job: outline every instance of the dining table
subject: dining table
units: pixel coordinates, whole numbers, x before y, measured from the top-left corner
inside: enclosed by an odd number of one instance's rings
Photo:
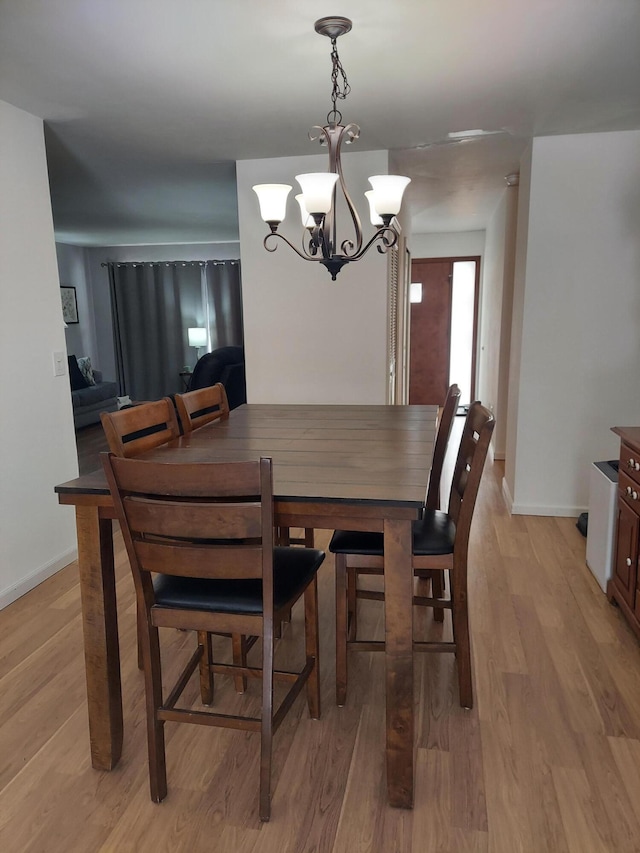
[[[273,462],[275,523],[278,527],[378,531],[384,534],[386,749],[386,776],[389,805],[405,808],[414,806],[413,622],[412,522],[420,517],[430,470],[437,425],[438,407],[434,405],[354,405],[244,404],[231,411],[229,416],[140,455],[142,459],[171,462],[211,462],[271,458]],[[113,537],[114,505],[101,468],[55,487],[59,503],[75,507],[91,757],[93,768],[112,770],[120,759],[124,739]]]

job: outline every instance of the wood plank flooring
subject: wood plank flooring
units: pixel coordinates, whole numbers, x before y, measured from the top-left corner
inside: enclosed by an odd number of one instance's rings
[[[476,705],[470,713],[458,707],[454,660],[444,655],[416,655],[416,807],[410,812],[386,806],[384,768],[384,667],[382,655],[362,653],[351,655],[348,703],[343,709],[334,706],[333,613],[333,561],[328,555],[320,575],[322,718],[310,721],[301,696],[275,738],[272,821],[262,826],[258,818],[258,739],[254,734],[167,724],[168,797],[161,805],[151,803],[148,792],[142,674],[136,669],[135,620],[132,585],[120,534],[116,543],[125,727],[124,757],[112,773],[92,771],[89,761],[77,567],[72,564],[0,613],[0,849],[5,853],[142,853],[160,851],[258,853],[421,853],[435,851],[587,853],[640,850],[640,648],[617,609],[609,605],[585,565],[585,544],[572,519],[508,516],[501,497],[502,464],[487,465],[472,535],[470,593]],[[166,665],[172,676],[194,643],[189,633],[163,632]],[[220,677],[216,686],[224,709],[247,709],[260,701],[257,682],[241,697]],[[299,607],[279,644],[280,661],[296,656],[303,625]],[[362,602],[361,629],[371,635],[382,630],[382,604]],[[420,628],[433,633],[442,629],[421,613]],[[324,548],[330,534],[321,530],[316,539]],[[215,645],[226,655],[223,639]]]

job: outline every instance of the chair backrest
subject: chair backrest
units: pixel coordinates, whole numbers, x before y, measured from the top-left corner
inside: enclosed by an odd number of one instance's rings
[[[175,402],[184,434],[188,434],[193,430],[213,421],[229,417],[229,406],[224,386],[220,382],[215,385],[184,393],[175,395]]]
[[[438,509],[440,504],[440,487],[443,467],[453,423],[459,403],[461,392],[457,384],[452,384],[448,389],[439,424],[436,439],[431,470],[425,503],[426,509]]]
[[[179,437],[180,433],[175,408],[172,401],[168,396],[163,399],[125,408],[115,412],[101,414],[101,420],[110,450],[118,456],[128,458],[135,456]]]
[[[488,450],[495,423],[494,415],[477,400],[470,407],[466,417],[453,475],[448,508],[448,512],[456,524],[456,551],[466,552],[473,513]]]
[[[273,540],[273,512],[272,461],[268,458],[247,462],[211,463],[170,463],[120,458],[111,453],[103,453],[103,464],[126,545],[137,592],[142,595],[147,607],[153,605],[153,586],[149,572],[196,578],[241,579],[262,578],[265,607],[267,611],[272,600]]]

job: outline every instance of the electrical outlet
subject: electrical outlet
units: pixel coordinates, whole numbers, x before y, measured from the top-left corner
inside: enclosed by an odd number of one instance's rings
[[[64,376],[66,372],[65,357],[65,353],[62,351],[53,351],[53,358],[54,376]]]

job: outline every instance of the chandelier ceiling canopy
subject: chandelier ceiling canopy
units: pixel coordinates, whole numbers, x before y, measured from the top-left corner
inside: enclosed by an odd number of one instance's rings
[[[400,210],[403,192],[411,179],[392,175],[377,175],[369,178],[372,189],[366,192],[371,223],[376,230],[365,244],[359,215],[345,185],[341,160],[342,145],[354,142],[360,136],[360,129],[355,123],[342,124],[342,115],[336,105],[338,100],[345,100],[351,89],[337,51],[337,38],[351,31],[352,23],[348,18],[331,16],[315,21],[315,31],[331,40],[332,79],[331,109],[327,116],[326,126],[314,126],[309,133],[310,140],[328,146],[329,167],[327,172],[296,175],[302,193],[295,196],[300,208],[303,230],[302,246],[300,250],[278,231],[278,227],[285,218],[287,198],[292,186],[284,184],[261,184],[253,187],[258,197],[261,216],[271,229],[262,242],[269,252],[276,251],[278,239],[282,240],[304,260],[319,262],[327,268],[334,280],[344,265],[361,259],[374,243],[382,254],[396,244],[400,228],[395,218]],[[338,187],[344,198],[353,224],[353,236],[338,242],[337,233],[336,198]]]

